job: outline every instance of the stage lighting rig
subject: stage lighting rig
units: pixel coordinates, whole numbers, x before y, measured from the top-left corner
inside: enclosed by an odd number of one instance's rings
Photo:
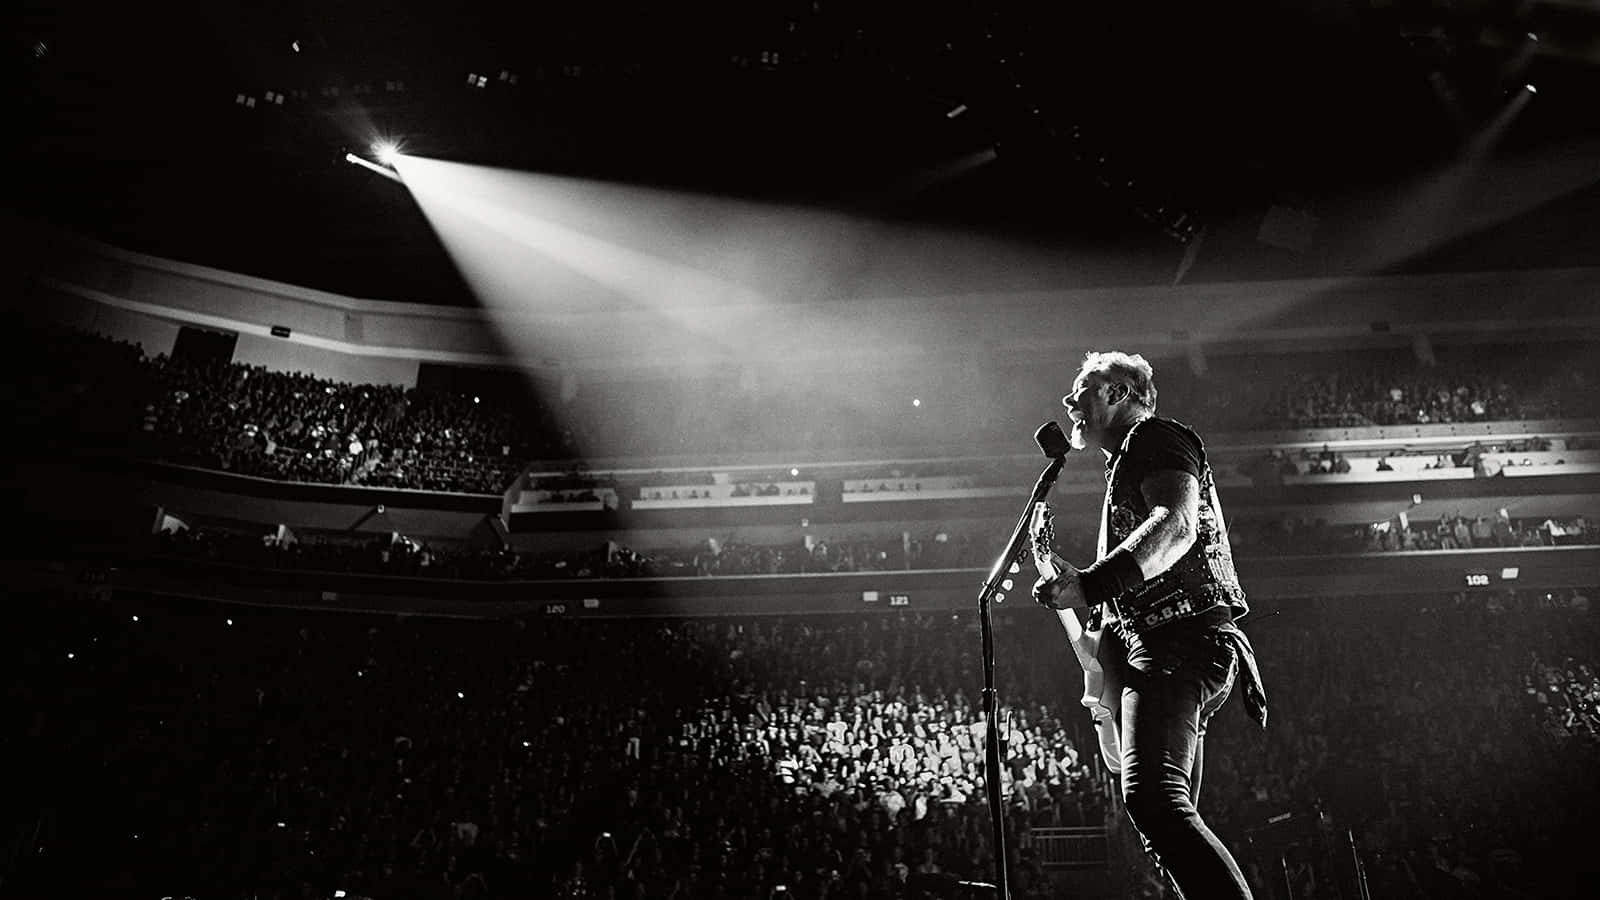
[[[370,161],[351,152],[345,152],[344,157],[345,161],[362,167],[391,180],[398,182],[402,181],[401,176],[389,165],[382,165]]]
[[[393,167],[400,154],[398,143],[393,141],[376,141],[372,147],[373,156],[383,165]]]

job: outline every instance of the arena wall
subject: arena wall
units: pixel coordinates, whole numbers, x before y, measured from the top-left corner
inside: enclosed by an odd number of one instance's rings
[[[12,270],[15,298],[24,308],[144,345],[150,353],[167,349],[180,324],[238,332],[240,360],[355,382],[413,384],[417,362],[513,366],[540,373],[581,372],[584,379],[606,381],[653,369],[680,373],[730,362],[829,369],[894,366],[897,360],[958,359],[1007,353],[1076,355],[1091,347],[1116,344],[1157,357],[1184,357],[1203,366],[1204,353],[1295,346],[1327,349],[1376,341],[1409,342],[1413,334],[1449,341],[1583,339],[1600,334],[1600,318],[1591,301],[1600,285],[1600,270],[1477,273],[1025,292],[988,296],[874,298],[867,304],[839,300],[674,310],[644,303],[577,312],[532,308],[484,310],[363,300],[140,254],[32,226],[33,240],[11,248],[29,256]],[[1532,297],[1541,314],[1508,318],[1506,308],[1528,309]],[[273,337],[274,326],[290,329],[287,337]]]

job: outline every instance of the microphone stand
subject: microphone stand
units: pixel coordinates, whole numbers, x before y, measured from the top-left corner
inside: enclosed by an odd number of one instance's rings
[[[982,696],[986,722],[986,794],[991,815],[992,835],[996,870],[995,887],[998,900],[1009,900],[1002,788],[998,714],[999,708],[995,677],[995,662],[991,605],[996,599],[1012,565],[1018,560],[1028,536],[1027,528],[1035,504],[1042,501],[1052,488],[1065,462],[1065,455],[1052,458],[1040,476],[1006,547],[992,568],[979,593],[978,606],[982,638],[982,662],[984,685]]]

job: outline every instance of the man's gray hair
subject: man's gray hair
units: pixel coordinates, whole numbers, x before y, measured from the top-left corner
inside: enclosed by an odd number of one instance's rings
[[[1157,392],[1153,380],[1153,367],[1142,355],[1115,351],[1091,351],[1086,354],[1080,369],[1079,375],[1097,374],[1106,383],[1122,385],[1129,389],[1131,397],[1153,414],[1156,408]]]

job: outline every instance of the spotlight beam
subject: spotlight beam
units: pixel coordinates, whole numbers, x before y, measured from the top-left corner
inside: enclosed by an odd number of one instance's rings
[[[360,166],[394,181],[403,182],[402,177],[394,171],[351,153],[347,152],[345,156],[346,161]]]

